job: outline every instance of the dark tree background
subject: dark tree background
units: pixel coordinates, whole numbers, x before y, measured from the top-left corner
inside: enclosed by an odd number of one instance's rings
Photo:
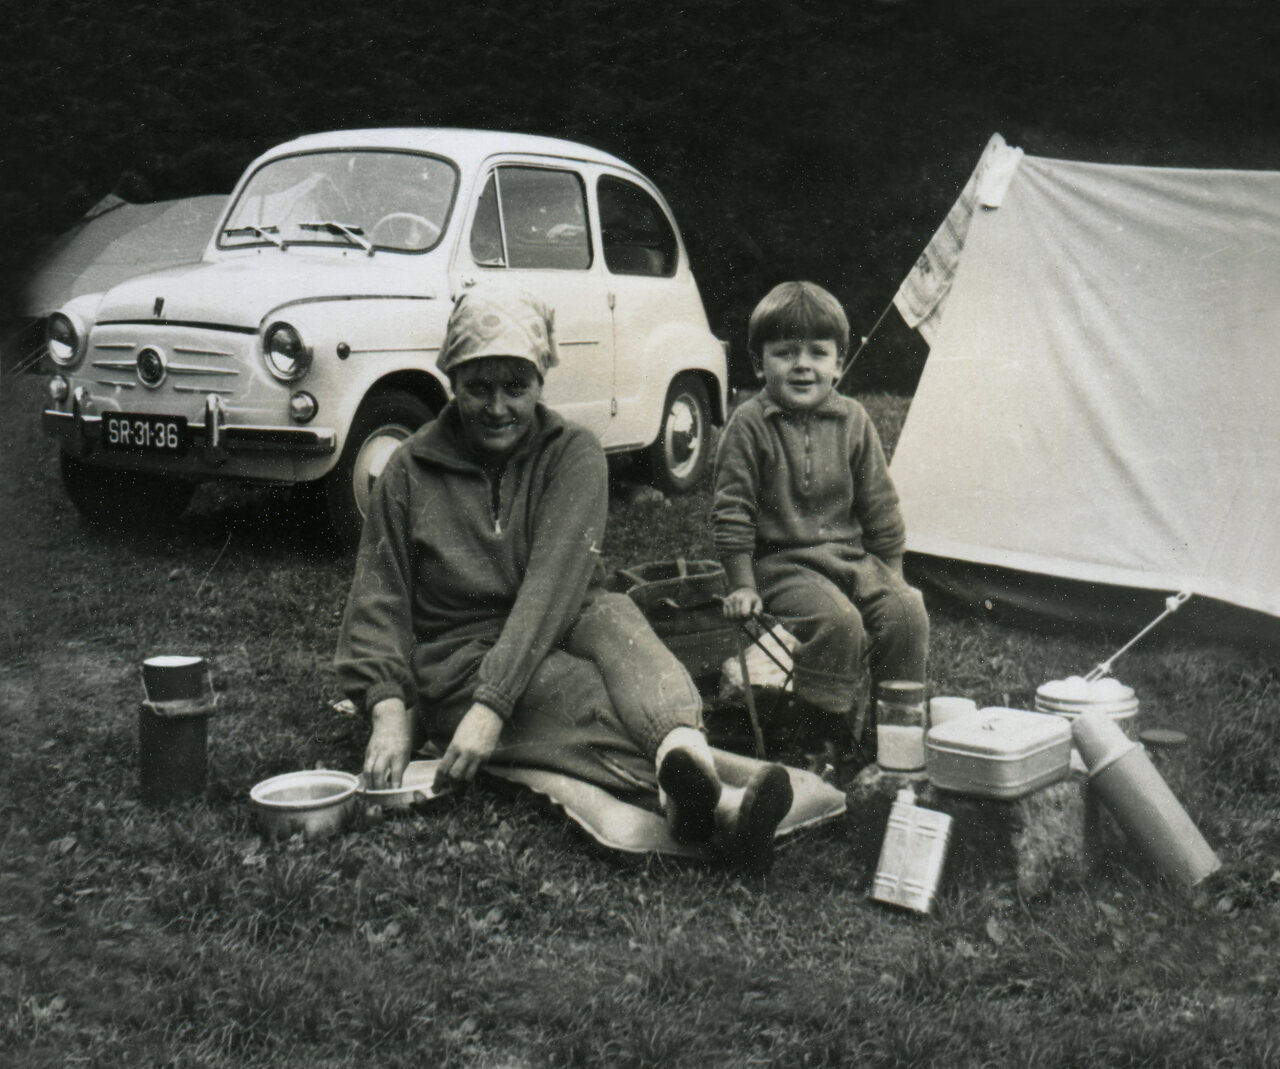
[[[619,155],[654,178],[670,200],[687,240],[713,327],[733,342],[740,375],[745,317],[764,289],[783,278],[804,277],[828,286],[846,303],[855,331],[867,332],[943,216],[994,130],[1032,154],[1111,162],[1202,167],[1279,168],[1280,5],[1240,0],[886,0],[654,3],[583,0],[481,4],[331,0],[55,0],[42,4],[3,0],[5,56],[0,103],[0,209],[4,223],[3,274],[9,294],[39,250],[109,191],[139,201],[227,191],[251,157],[275,143],[304,132],[357,126],[456,125],[545,133],[587,142]],[[859,383],[909,390],[925,354],[892,315],[860,365]]]

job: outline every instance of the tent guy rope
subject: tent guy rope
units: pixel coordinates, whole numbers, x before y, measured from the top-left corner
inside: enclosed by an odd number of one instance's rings
[[[1110,674],[1113,662],[1129,649],[1163,620],[1178,610],[1191,596],[1190,590],[1184,590],[1166,599],[1164,611],[1147,625],[1123,646],[1108,658],[1097,665],[1084,676],[1085,681],[1094,681]]]

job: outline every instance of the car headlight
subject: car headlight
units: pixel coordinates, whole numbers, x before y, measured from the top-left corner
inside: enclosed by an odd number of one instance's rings
[[[47,353],[56,365],[63,367],[69,367],[77,363],[84,354],[86,333],[82,323],[75,317],[67,313],[59,312],[51,315],[46,322],[45,335]]]
[[[312,361],[312,349],[306,345],[297,329],[285,322],[276,322],[269,327],[264,336],[264,361],[269,372],[280,381],[291,382],[299,380],[309,371]]]

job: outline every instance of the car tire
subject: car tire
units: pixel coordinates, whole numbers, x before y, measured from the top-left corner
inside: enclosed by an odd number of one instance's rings
[[[121,530],[138,530],[169,526],[179,518],[191,500],[197,485],[194,481],[161,474],[102,468],[86,464],[67,453],[61,453],[61,475],[65,492],[81,516],[91,525]]]
[[[654,485],[665,492],[682,493],[692,489],[702,477],[710,458],[711,438],[711,413],[706,387],[702,381],[691,375],[682,375],[673,381],[666,396],[658,437],[648,450],[650,478]]]
[[[370,489],[396,447],[436,415],[435,409],[419,396],[400,389],[390,389],[373,393],[363,401],[353,420],[339,462],[323,482],[325,510],[329,523],[344,546],[353,549],[358,545]]]

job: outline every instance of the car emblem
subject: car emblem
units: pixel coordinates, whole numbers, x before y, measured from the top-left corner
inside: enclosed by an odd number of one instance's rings
[[[153,307],[153,316],[157,318],[162,316],[165,298],[161,296],[155,299]]]
[[[136,365],[138,377],[145,387],[154,389],[164,381],[167,373],[166,361],[162,352],[154,347],[148,347],[141,350],[137,356]]]

